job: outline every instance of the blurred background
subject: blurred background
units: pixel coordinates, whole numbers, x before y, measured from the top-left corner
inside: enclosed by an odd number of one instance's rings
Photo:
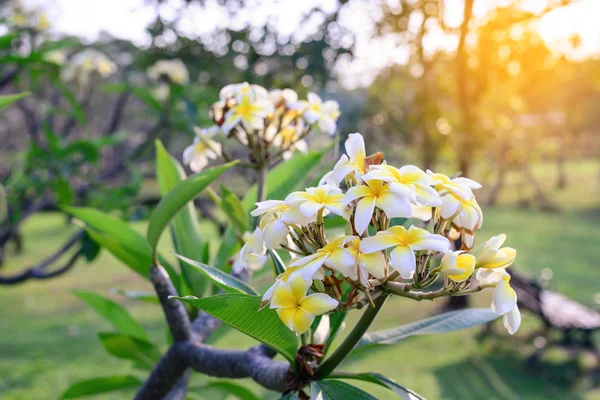
[[[476,195],[485,213],[480,242],[499,232],[508,234],[507,245],[519,249],[515,270],[540,286],[561,293],[591,313],[600,303],[599,245],[600,234],[600,1],[596,0],[128,0],[0,0],[0,94],[30,91],[30,95],[0,113],[0,328],[0,399],[56,399],[72,382],[107,372],[130,372],[131,365],[107,355],[97,341],[96,332],[109,326],[72,293],[78,288],[99,291],[127,307],[154,337],[164,341],[166,323],[156,305],[124,296],[122,290],[148,292],[152,287],[79,232],[56,204],[77,204],[113,211],[143,231],[148,213],[159,197],[154,175],[153,140],[159,138],[177,158],[193,138],[193,126],[210,126],[208,110],[225,84],[245,81],[269,88],[293,88],[303,97],[311,91],[340,103],[339,140],[356,131],[364,134],[368,153],[383,150],[388,161],[469,176],[485,186]],[[481,327],[440,336],[414,338],[348,366],[351,371],[380,371],[431,399],[600,399],[598,360],[591,354],[562,347],[549,350],[532,366],[531,355],[545,345],[535,336],[544,321],[535,313],[525,313],[522,329],[511,339],[504,335],[481,339]],[[449,305],[398,300],[378,318],[377,327],[389,327],[428,316]],[[146,69],[162,59],[180,59],[187,67],[188,79],[176,84],[150,80]],[[251,340],[229,332],[219,337],[218,346],[246,347]],[[57,261],[66,270],[39,280],[33,271]],[[226,182],[241,195],[248,184],[243,179]],[[60,249],[81,242],[77,257]],[[218,226],[202,220],[203,231],[216,234]],[[203,213],[211,214],[210,200],[196,203]],[[473,303],[488,306],[489,296],[482,293]],[[87,62],[77,58],[85,48],[101,53],[87,53]],[[323,138],[315,138],[308,147],[323,147]],[[84,76],[85,67],[97,71]]]

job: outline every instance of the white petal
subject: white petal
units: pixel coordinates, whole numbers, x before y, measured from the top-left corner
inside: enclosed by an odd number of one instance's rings
[[[357,233],[361,235],[365,232],[369,225],[372,218],[375,207],[376,201],[376,197],[365,197],[360,200],[357,205],[354,218],[354,225]]]
[[[521,316],[520,311],[516,305],[510,312],[504,314],[503,319],[503,323],[508,332],[512,335],[519,329],[521,322]]]
[[[346,152],[350,159],[354,160],[358,160],[362,161],[366,156],[365,144],[363,137],[360,133],[354,133],[348,135],[348,139],[346,140],[345,145]]]
[[[517,299],[515,291],[510,287],[509,283],[505,280],[502,280],[497,283],[495,288],[494,288],[491,306],[491,310],[498,313],[503,314],[513,310],[516,306]]]
[[[307,217],[311,217],[317,214],[319,210],[321,210],[324,206],[323,204],[315,202],[316,201],[307,201],[300,205],[299,209],[302,214]]]
[[[413,251],[410,246],[397,246],[390,254],[390,265],[399,272],[401,277],[404,279],[411,279],[415,273],[416,267],[416,262],[415,255]]]
[[[289,231],[287,227],[281,219],[277,218],[270,223],[264,228],[263,234],[265,245],[268,249],[274,249],[279,248],[280,244],[285,242],[285,239]]]
[[[378,232],[375,236],[367,237],[361,240],[360,247],[360,251],[363,253],[368,254],[383,250],[392,247],[397,246],[400,244],[396,236],[386,231],[381,231],[383,232]]]
[[[386,192],[377,197],[377,201],[376,206],[384,211],[388,218],[410,218],[412,214],[412,210],[411,205],[407,197],[398,195],[392,192]]]
[[[461,200],[452,194],[450,193],[442,197],[442,205],[440,206],[440,210],[442,218],[447,219],[454,215],[458,210],[460,206]]]

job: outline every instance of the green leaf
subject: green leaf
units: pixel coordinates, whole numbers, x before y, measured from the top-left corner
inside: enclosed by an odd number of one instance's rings
[[[119,358],[132,360],[137,362],[142,366],[152,368],[160,358],[161,354],[157,347],[148,341],[124,334],[116,333],[99,333],[99,338],[107,352]]]
[[[126,309],[119,304],[96,293],[89,291],[74,291],[75,295],[92,307],[103,317],[111,323],[118,332],[130,335],[142,339],[147,340],[148,338],[145,331],[129,313]]]
[[[20,93],[5,95],[0,95],[0,110],[30,95],[32,93],[28,92],[24,92]]]
[[[231,221],[241,235],[248,230],[248,216],[242,204],[237,195],[221,185],[221,198],[220,205],[230,221]]]
[[[176,257],[194,268],[208,278],[224,291],[230,293],[244,293],[250,295],[259,295],[254,289],[244,282],[234,277],[229,274],[205,264],[198,262],[178,254],[175,254]]]
[[[197,213],[192,202],[188,202],[182,206],[181,210],[174,215],[170,223],[173,241],[176,252],[193,259],[201,259],[203,255],[203,249]],[[186,179],[186,174],[183,168],[176,159],[169,154],[161,142],[157,139],[156,144],[156,170],[157,178],[161,194],[163,198],[175,187]],[[201,296],[205,292],[206,286],[206,282],[196,271],[185,264],[181,262],[181,268],[184,279],[194,294]]]
[[[329,380],[325,380],[312,382],[311,387],[311,399],[328,400],[337,400],[341,399],[348,400],[377,400],[375,397],[360,389],[347,383],[335,380]]]
[[[325,344],[325,348],[324,353],[325,351],[325,355],[331,347],[337,335],[341,330],[345,318],[348,312],[337,311],[329,315],[330,329],[329,336]]]
[[[236,397],[242,400],[259,400],[261,399],[257,396],[250,390],[244,386],[236,383],[224,380],[217,381],[211,382],[201,387],[197,388],[199,392],[203,392],[207,390],[213,389],[217,389],[223,391],[227,395],[231,395]]]
[[[130,228],[127,223],[111,215],[96,209],[88,208],[61,207],[68,213],[84,223],[89,227],[88,234],[98,243],[102,246],[107,248],[112,254],[145,278],[148,278],[150,266],[153,264],[152,252],[148,244],[142,235]]]
[[[328,152],[331,147],[329,145],[326,149],[316,152],[310,152],[306,155],[298,153],[288,161],[281,163],[269,172],[267,178],[267,194],[266,198],[270,200],[282,200],[291,192],[300,188],[299,186],[303,184],[307,175],[317,166],[324,154]],[[249,212],[254,208],[257,196],[257,188],[255,184],[245,195],[242,203],[246,211]]]
[[[120,289],[116,289],[115,292],[129,299],[133,300],[137,300],[150,303],[156,304],[160,304],[159,300],[155,293],[129,290]]]
[[[498,318],[499,314],[493,312],[487,308],[472,308],[463,310],[453,311],[441,314],[419,321],[409,324],[385,330],[368,333],[364,335],[350,354],[354,355],[364,350],[383,345],[389,345],[394,344],[408,337],[415,335],[423,335],[444,333],[469,328],[489,322]]]
[[[101,248],[97,242],[92,239],[86,230],[83,237],[81,241],[82,242],[81,247],[81,254],[85,257],[86,261],[91,262],[99,255]]]
[[[217,167],[210,168],[200,173],[191,176],[178,184],[164,197],[161,200],[151,215],[147,233],[147,240],[154,252],[160,237],[166,226],[177,213],[206,187],[215,180],[223,173],[237,163],[237,160]]]
[[[275,310],[268,308],[259,309],[261,302],[261,297],[242,294],[223,294],[200,299],[175,297],[194,306],[217,318],[236,329],[258,340],[272,348],[281,354],[293,364],[297,351],[297,338],[294,332],[285,326],[280,320]]]
[[[69,205],[73,204],[75,196],[68,181],[59,178],[51,184],[54,190],[57,198],[57,202],[62,205]]]
[[[230,271],[230,266],[228,262],[233,255],[240,249],[241,245],[239,241],[234,228],[230,225],[228,225],[221,239],[221,244],[218,250],[214,263],[216,267],[227,272]]]
[[[387,388],[391,390],[401,398],[404,400],[425,400],[425,398],[412,390],[404,387],[400,385],[390,378],[377,373],[362,373],[358,374],[354,373],[339,373],[330,375],[327,379],[347,379],[358,380],[373,383]]]
[[[4,49],[8,48],[12,45],[12,41],[18,36],[14,33],[9,33],[4,35],[0,36],[0,49]]]
[[[79,381],[70,386],[61,397],[63,399],[71,399],[110,392],[120,390],[137,387],[141,385],[142,383],[140,379],[134,376],[128,375],[118,375],[114,376],[102,377]]]
[[[79,103],[74,93],[65,85],[57,79],[54,80],[54,84],[59,91],[66,99],[70,106],[71,106],[73,115],[78,122],[83,126],[86,126],[87,122],[86,116],[84,111],[82,107]]]
[[[273,250],[269,249],[268,252],[270,255],[272,260],[274,271],[274,272],[275,278],[284,272],[285,272],[285,265],[283,261],[277,252]]]

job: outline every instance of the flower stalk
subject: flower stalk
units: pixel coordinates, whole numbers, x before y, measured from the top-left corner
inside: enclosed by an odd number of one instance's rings
[[[332,373],[335,369],[347,356],[366,332],[385,303],[389,295],[381,295],[374,300],[374,307],[367,307],[365,311],[353,329],[341,344],[330,357],[325,360],[316,370],[316,380],[323,379]]]

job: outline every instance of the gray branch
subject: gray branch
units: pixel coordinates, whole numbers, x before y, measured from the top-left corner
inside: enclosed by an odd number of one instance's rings
[[[175,300],[168,300],[169,296],[175,296],[177,293],[165,270],[159,266],[151,266],[150,279],[161,302],[174,342],[155,366],[149,377],[136,394],[134,400],[181,400],[187,391],[189,368],[209,376],[224,378],[250,378],[265,388],[282,392],[290,365],[288,362],[274,361],[275,352],[263,344],[246,350],[219,349],[202,343],[221,325],[220,321],[207,314],[201,313],[192,324],[182,302]]]

